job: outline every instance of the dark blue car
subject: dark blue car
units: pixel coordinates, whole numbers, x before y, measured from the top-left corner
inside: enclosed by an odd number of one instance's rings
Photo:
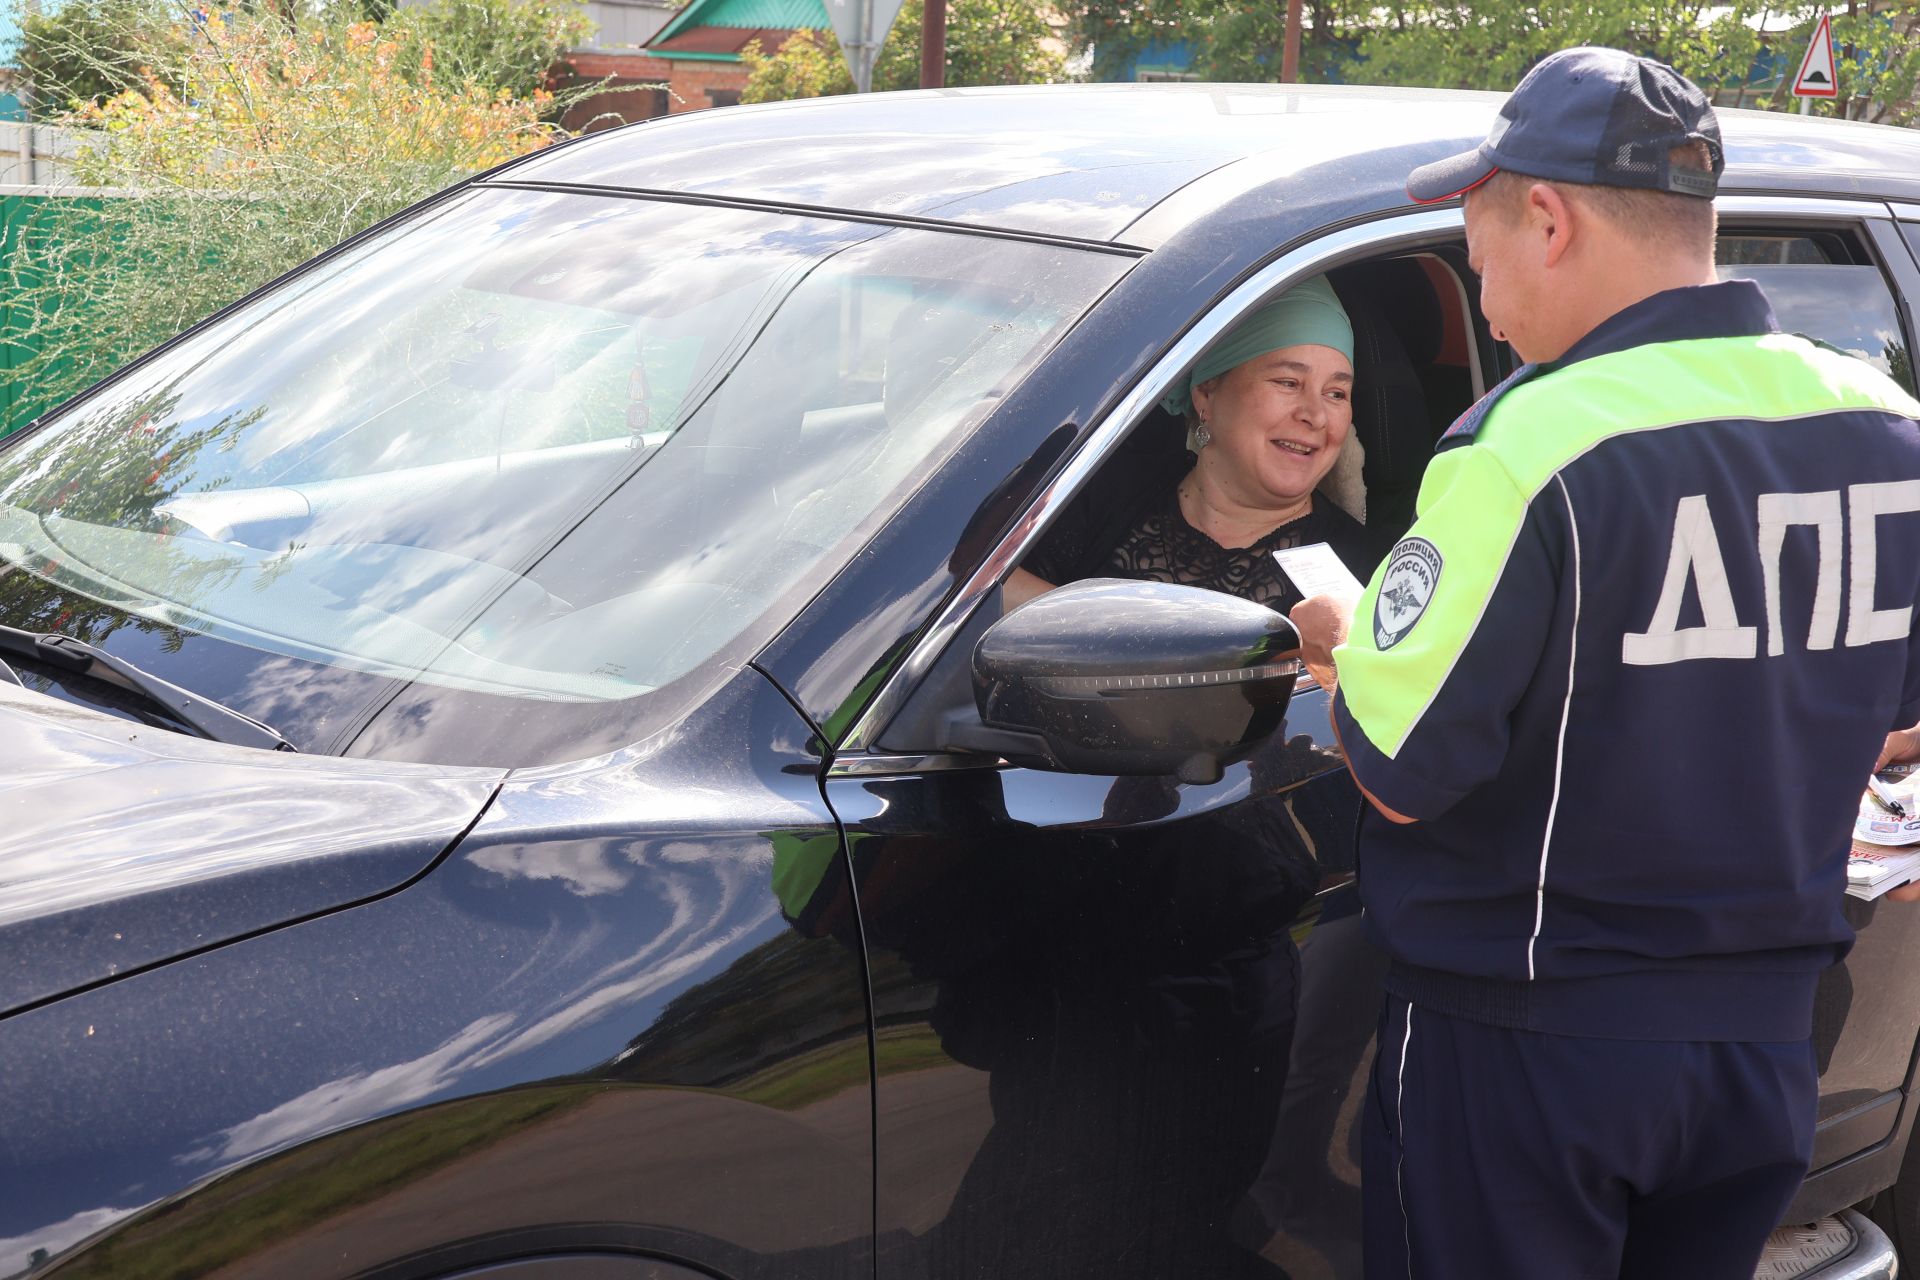
[[[892,1280],[1358,1275],[1358,1128],[1382,963],[1361,932],[1352,880],[1357,802],[1311,682],[1296,690],[1283,621],[1257,605],[1180,588],[1084,583],[1007,613],[998,586],[1045,538],[1090,529],[1185,461],[1160,396],[1241,313],[1297,279],[1328,272],[1354,322],[1368,530],[1387,542],[1406,525],[1433,439],[1515,362],[1479,315],[1457,207],[1411,207],[1404,175],[1485,136],[1497,98],[1429,92],[1185,85],[942,92],[710,112],[582,138],[454,188],[307,265],[63,405],[0,451],[0,1276]],[[1920,276],[1920,133],[1729,111],[1722,270],[1761,281],[1785,323],[1912,382]],[[1816,1158],[1769,1275],[1889,1276],[1895,1243],[1920,1254],[1920,1156],[1908,1160],[1920,1002],[1920,907],[1848,901],[1860,944],[1823,982],[1815,1035],[1824,1080]]]

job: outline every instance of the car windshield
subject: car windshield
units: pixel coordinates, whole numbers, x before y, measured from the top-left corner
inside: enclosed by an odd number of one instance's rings
[[[528,699],[599,703],[649,692],[717,654],[805,573],[857,536],[894,493],[920,479],[1128,264],[1122,257],[1011,239],[653,200],[475,188],[313,268],[101,389],[0,454],[0,557],[61,590],[63,617],[35,620],[94,639],[127,615],[266,652],[377,675]]]

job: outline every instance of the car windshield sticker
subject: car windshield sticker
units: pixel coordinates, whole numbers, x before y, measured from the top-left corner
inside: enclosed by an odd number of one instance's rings
[[[1394,548],[1376,600],[1374,619],[1375,647],[1382,651],[1392,648],[1407,634],[1423,614],[1433,597],[1442,566],[1442,558],[1436,547],[1424,538],[1413,537],[1403,540]]]

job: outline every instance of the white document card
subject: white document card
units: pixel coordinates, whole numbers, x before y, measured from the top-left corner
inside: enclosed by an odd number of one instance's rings
[[[1338,557],[1328,543],[1318,543],[1278,550],[1272,553],[1282,570],[1304,597],[1309,598],[1320,595],[1332,596],[1350,607],[1358,601],[1365,589]]]

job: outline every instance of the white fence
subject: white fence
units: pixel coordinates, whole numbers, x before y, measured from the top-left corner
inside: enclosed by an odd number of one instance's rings
[[[0,121],[0,185],[19,185],[42,186],[66,184],[71,181],[70,169],[66,161],[73,153],[76,143],[69,132],[52,126],[31,124],[24,122]]]

